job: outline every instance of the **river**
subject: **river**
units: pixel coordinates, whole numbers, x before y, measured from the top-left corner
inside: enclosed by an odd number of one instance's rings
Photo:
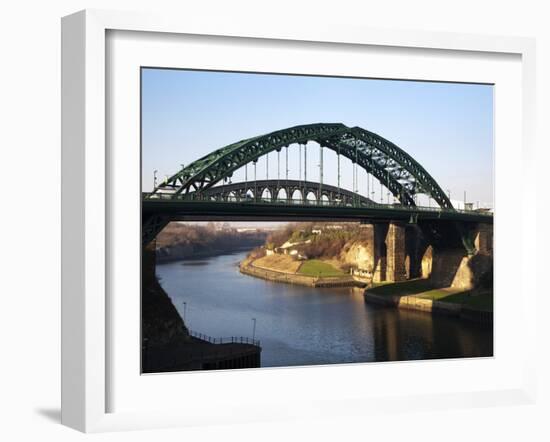
[[[488,356],[492,356],[493,350],[492,328],[448,317],[365,304],[361,289],[351,288],[314,288],[270,282],[241,274],[237,264],[245,257],[246,251],[233,254],[157,265],[157,276],[183,318],[185,301],[185,319],[189,329],[214,337],[243,336],[252,337],[254,324],[252,318],[256,318],[255,337],[262,342],[262,367],[381,361]]]

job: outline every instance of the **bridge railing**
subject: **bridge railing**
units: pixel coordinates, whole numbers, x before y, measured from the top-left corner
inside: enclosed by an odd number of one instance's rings
[[[488,212],[478,211],[474,209],[469,210],[424,206],[407,206],[399,204],[388,204],[360,201],[362,202],[346,203],[342,201],[293,199],[287,198],[283,199],[257,198],[253,197],[237,198],[229,196],[222,198],[218,198],[208,195],[201,195],[197,193],[186,194],[162,193],[143,193],[143,199],[149,201],[175,201],[196,202],[252,204],[304,206],[343,207],[381,209],[390,210],[409,211],[413,213],[418,211],[437,213],[464,213],[485,216],[493,216],[492,212]]]
[[[213,344],[237,344],[235,343],[244,344],[249,344],[257,346],[260,346],[260,341],[256,339],[241,336],[219,337],[212,337],[202,333],[191,330],[189,330],[189,334],[193,337],[197,338],[201,340],[206,341]]]

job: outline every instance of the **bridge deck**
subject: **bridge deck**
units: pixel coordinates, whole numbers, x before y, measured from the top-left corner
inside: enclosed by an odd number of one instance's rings
[[[401,220],[410,221],[412,216],[415,220],[442,220],[493,223],[493,215],[474,211],[463,211],[446,209],[374,204],[370,206],[351,206],[339,205],[332,203],[320,204],[316,202],[311,204],[295,201],[290,203],[286,201],[263,201],[257,200],[237,202],[231,201],[190,201],[182,199],[146,198],[142,202],[142,210],[144,215],[157,214],[167,215],[173,220],[225,218],[236,220],[286,220],[290,219],[313,220],[330,219],[356,221],[379,220]]]

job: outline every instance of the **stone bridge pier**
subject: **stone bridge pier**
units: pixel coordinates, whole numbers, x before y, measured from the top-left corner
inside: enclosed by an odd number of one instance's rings
[[[372,266],[373,282],[397,282],[406,280],[409,274],[406,265],[408,261],[407,258],[406,224],[397,222],[377,222],[365,226],[365,234],[372,258]]]
[[[408,272],[406,268],[406,257],[407,253],[406,248],[406,242],[405,225],[402,223],[391,222],[388,227],[388,231],[386,237],[386,258],[387,262],[386,275],[386,281],[393,282],[406,281]]]
[[[478,253],[485,255],[493,255],[493,225],[485,223],[479,223],[476,230],[475,234],[474,245]]]
[[[418,225],[401,222],[391,221],[389,222],[377,222],[366,226],[367,239],[372,257],[372,282],[397,282],[419,277],[426,278],[431,278],[435,281],[441,280],[442,285],[461,286],[468,288],[475,286],[491,268],[493,249],[493,224],[478,223],[471,230],[475,251],[474,255],[469,255],[460,243],[446,245],[442,244],[433,244]]]
[[[373,257],[369,265],[372,271],[372,281],[376,283],[381,282],[398,282],[424,276],[422,265],[427,251],[428,245],[421,231],[417,225],[413,225],[402,222],[393,221],[389,222],[374,222],[363,226],[369,256]]]

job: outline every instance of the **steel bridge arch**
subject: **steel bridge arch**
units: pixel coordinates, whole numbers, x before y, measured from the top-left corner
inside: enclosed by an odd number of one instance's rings
[[[290,197],[296,191],[300,192],[300,200],[304,200],[304,191],[309,195],[314,194],[316,200],[320,200],[323,196],[327,197],[329,203],[336,206],[339,205],[354,204],[370,207],[379,206],[376,202],[360,194],[328,184],[323,184],[320,190],[319,183],[307,181],[279,179],[273,179],[269,180],[259,180],[253,183],[247,182],[239,182],[212,187],[202,192],[202,198],[213,198],[219,201],[226,201],[232,193],[238,202],[245,201],[250,201],[246,195],[251,194],[251,200],[259,200],[266,189],[270,191],[272,196],[271,200],[275,202],[290,202]],[[277,195],[283,189],[286,195],[285,199],[274,198],[273,195]],[[190,200],[193,200],[194,194],[190,194]]]
[[[203,192],[224,179],[232,176],[233,172],[251,162],[255,163],[261,157],[273,151],[279,151],[293,144],[305,144],[312,141],[332,150],[357,164],[375,177],[405,206],[416,206],[414,196],[418,193],[425,193],[435,200],[441,208],[453,209],[451,202],[434,178],[410,155],[393,143],[379,135],[359,127],[348,127],[341,123],[317,123],[297,126],[243,140],[221,148],[193,162],[169,178],[154,189],[153,194],[159,192],[171,192],[177,195]]]

